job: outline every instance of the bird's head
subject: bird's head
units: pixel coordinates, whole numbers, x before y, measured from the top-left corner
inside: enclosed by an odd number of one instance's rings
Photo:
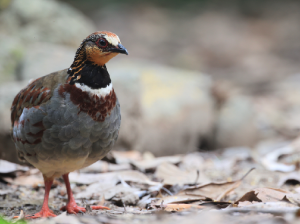
[[[94,64],[101,66],[105,65],[109,60],[119,54],[119,53],[128,55],[128,51],[127,50],[121,43],[119,38],[116,34],[106,31],[97,31],[88,36],[86,39],[85,38],[77,51],[77,54],[85,54],[86,60],[87,60]]]
[[[67,71],[69,77],[66,81],[70,84],[80,83],[81,85],[85,85],[93,89],[106,88],[111,82],[110,77],[105,65],[109,60],[119,54],[124,54],[128,55],[128,51],[126,49],[121,43],[119,38],[116,34],[106,31],[99,31],[93,33],[83,40],[76,52],[75,57],[73,62]]]

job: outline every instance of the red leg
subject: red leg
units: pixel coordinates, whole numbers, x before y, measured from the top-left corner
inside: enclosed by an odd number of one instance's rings
[[[26,216],[26,219],[32,219],[39,218],[44,217],[42,218],[49,217],[55,217],[56,215],[49,209],[48,204],[49,194],[53,181],[52,177],[51,179],[47,179],[44,175],[45,190],[44,201],[40,212],[39,212],[34,215],[30,216]]]
[[[65,181],[68,197],[68,201],[67,205],[62,207],[60,210],[65,211],[69,212],[67,213],[75,214],[81,212],[86,212],[86,209],[77,205],[74,198],[70,185],[69,178],[68,179],[68,174],[64,174],[63,177],[64,181]],[[96,210],[105,209],[110,210],[108,207],[102,206],[91,206],[91,209]]]
[[[76,203],[71,189],[69,180],[68,175],[68,173],[63,175],[63,179],[64,179],[67,191],[68,197],[68,201],[67,205],[62,207],[60,210],[65,211],[66,211],[71,214],[75,214],[81,212],[86,212],[86,209],[82,207],[79,207]]]

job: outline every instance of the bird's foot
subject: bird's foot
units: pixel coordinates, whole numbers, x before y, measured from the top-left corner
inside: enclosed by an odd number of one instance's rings
[[[44,208],[46,209],[41,208],[43,209],[39,212],[33,215],[29,215],[25,216],[25,219],[32,219],[41,218],[56,217],[56,215],[48,208],[49,209]]]
[[[86,209],[77,205],[75,201],[71,202],[69,202],[65,207],[64,205],[61,209],[60,207],[60,210],[65,211],[66,211],[70,214],[74,214],[86,212]]]
[[[90,206],[92,210],[100,210],[105,209],[106,210],[110,210],[110,208],[103,206]]]

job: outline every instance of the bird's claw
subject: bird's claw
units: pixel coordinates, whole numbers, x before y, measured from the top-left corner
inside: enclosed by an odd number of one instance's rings
[[[65,206],[64,206],[59,210],[63,211],[67,211],[70,214],[85,213],[86,211],[86,209],[77,205],[75,202],[71,202],[69,203]]]
[[[33,215],[27,215],[26,214],[25,219],[30,219],[45,218],[52,217],[56,217],[56,215],[49,209],[42,209],[41,211]]]

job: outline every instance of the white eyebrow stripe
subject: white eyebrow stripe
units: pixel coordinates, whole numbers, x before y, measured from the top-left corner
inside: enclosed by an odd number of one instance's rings
[[[120,40],[118,36],[114,37],[106,35],[104,35],[104,37],[108,42],[114,46],[117,46],[120,42]]]

